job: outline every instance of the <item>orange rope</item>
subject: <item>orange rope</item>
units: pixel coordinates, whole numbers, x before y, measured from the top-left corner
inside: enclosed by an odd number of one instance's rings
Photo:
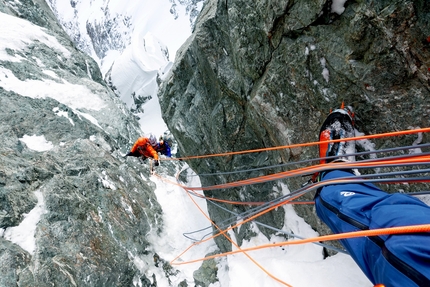
[[[273,276],[245,252],[249,251],[277,246],[301,244],[327,240],[333,240],[351,238],[363,236],[373,236],[387,234],[393,234],[417,232],[430,232],[430,224],[415,226],[399,227],[362,231],[332,235],[272,244],[268,244],[250,248],[242,249],[226,235],[226,232],[258,217],[278,207],[288,203],[302,195],[297,195],[279,203],[275,204],[260,212],[224,230],[215,225],[205,213],[200,208],[187,192],[189,197],[210,222],[219,230],[219,233],[203,240],[198,243],[194,243],[178,256],[170,262],[173,265],[181,265],[238,253],[243,253],[253,262],[269,276],[273,279],[289,287],[290,285]],[[194,246],[214,238],[222,234],[239,250],[224,253],[186,262],[174,263],[178,258]],[[225,153],[186,157],[182,158],[176,158],[171,160],[204,158],[240,154],[298,147],[317,145],[324,143],[330,143],[393,136],[424,132],[430,131],[430,128],[423,128],[414,130],[402,131],[334,140],[297,144],[268,148]],[[219,189],[259,183],[297,175],[310,174],[317,172],[324,168],[328,164],[323,164],[265,176],[208,187],[187,187],[177,183],[173,183],[191,192],[193,190],[204,190]],[[330,163],[330,169],[341,168],[348,168],[374,166],[384,164],[411,163],[430,162],[430,156],[424,156],[417,158],[412,158],[410,155],[403,158],[398,158],[393,160],[385,159],[362,162],[342,163]],[[216,200],[228,203],[238,204],[237,202],[208,198],[208,200]],[[331,180],[335,183],[340,183],[347,182],[350,180]],[[199,195],[193,191],[193,193],[203,198],[206,197]],[[301,204],[308,204],[313,202],[307,202]]]
[[[379,159],[363,162],[337,162],[325,164],[320,164],[302,168],[277,173],[243,180],[206,187],[188,187],[181,185],[180,186],[188,190],[206,190],[223,189],[267,182],[282,179],[288,177],[292,177],[302,175],[308,175],[325,170],[332,169],[352,169],[356,167],[369,167],[381,165],[399,164],[406,163],[423,163],[430,162],[430,155],[424,156],[416,156],[414,157],[410,156],[399,159]]]
[[[231,204],[240,205],[261,205],[267,203],[265,202],[252,202],[234,201],[226,200],[215,198],[207,197],[196,192],[194,191],[197,189],[191,190],[187,188],[189,187],[186,186],[170,180],[161,176],[157,174],[153,174],[161,180],[165,182],[182,188],[183,189],[187,190],[192,193],[196,196],[203,199],[210,200],[218,202]]]
[[[276,246],[296,245],[324,241],[347,239],[361,237],[365,237],[383,235],[405,234],[408,233],[417,233],[430,232],[430,224],[425,224],[421,225],[409,226],[404,226],[387,228],[383,228],[370,230],[350,232],[329,235],[297,240],[292,241],[288,241],[276,243],[266,244],[254,247],[246,248],[243,249],[210,256],[186,262],[172,263],[172,265],[180,265],[193,263],[219,257],[236,254],[236,253],[252,251],[267,248],[278,247]]]
[[[254,202],[234,201],[221,199],[212,197],[208,197],[198,193],[193,190],[188,190],[188,192],[192,193],[197,197],[207,200],[235,205],[260,206],[258,205],[262,205],[268,203],[266,202]],[[153,175],[157,177],[161,180],[167,183],[169,183],[180,187],[184,189],[188,188],[184,185],[179,184],[162,177],[157,174]],[[314,202],[312,201],[302,201],[300,202],[288,202],[285,204],[294,204],[301,205],[310,204],[314,204]]]
[[[224,233],[241,225],[245,223],[253,220],[258,217],[267,213],[274,209],[275,209],[301,196],[302,196],[302,194],[298,194],[281,202],[274,204],[270,206],[266,209],[245,219],[240,222],[233,225],[222,231],[224,232]],[[349,179],[331,179],[333,180],[328,180],[323,182],[319,182],[314,185],[315,188],[317,188],[328,183],[333,184],[338,184],[347,183],[351,180]],[[222,234],[220,233],[219,233],[198,242],[201,243],[206,242]],[[192,247],[190,247],[186,249],[188,250]],[[184,251],[182,254],[185,253]],[[305,243],[307,242],[302,242]]]
[[[264,210],[261,212],[253,216],[249,217],[241,222],[229,227],[225,230],[224,230],[220,233],[213,235],[212,236],[200,241],[199,243],[207,242],[208,241],[217,237],[223,233],[227,232],[241,225],[258,217],[259,216],[264,214],[276,208],[281,206],[287,202],[290,201],[288,200],[283,202],[278,203],[275,205],[273,205],[266,210]],[[185,190],[187,190],[187,187],[185,187],[179,184],[176,184],[176,185],[181,187]],[[291,198],[290,200],[292,200],[298,197],[298,196]],[[187,251],[189,249],[188,247]],[[184,253],[183,251],[182,255]]]
[[[210,218],[200,207],[191,196],[188,192],[187,194],[199,210],[209,221],[212,225],[216,227],[225,238],[229,241],[249,259],[271,278],[280,283],[286,286],[291,287],[293,287],[292,286],[281,280],[273,275],[254,259],[244,251],[241,249],[239,245],[235,242],[226,234],[227,230],[223,230],[214,223]],[[189,247],[183,252],[181,254],[171,261],[171,264],[178,258],[191,248],[197,244],[194,244]]]
[[[200,155],[184,157],[176,158],[166,158],[161,160],[180,160],[193,159],[214,157],[235,155],[242,154],[259,152],[266,151],[291,148],[304,147],[318,145],[326,143],[333,143],[347,141],[353,141],[367,139],[372,139],[386,137],[394,136],[398,136],[417,133],[430,132],[430,127],[417,129],[391,132],[370,135],[366,135],[348,138],[339,139],[333,140],[321,141],[295,144],[265,148],[232,152],[219,153],[215,154]]]
[[[227,228],[228,229],[223,230],[223,233],[227,232],[247,222],[251,221],[256,218],[274,209],[283,205],[285,203],[283,202],[279,203],[276,203],[278,204],[272,206],[267,209],[262,211],[259,213],[249,217],[245,219],[239,223],[236,224]],[[206,242],[219,236],[222,233],[217,233],[219,234],[212,235],[212,236],[202,240],[198,243],[201,243]],[[185,253],[184,251],[182,254]],[[189,249],[190,248],[186,249],[189,250]]]
[[[273,205],[262,211],[252,216],[251,216],[244,220],[226,229],[224,232],[226,232],[241,225],[254,219],[264,214],[269,212],[274,209],[283,205],[301,196],[300,194],[286,200]],[[324,182],[325,185],[329,182],[335,184],[347,183],[351,180],[349,179],[333,179],[335,180],[325,181]],[[345,166],[349,167],[348,166],[353,163],[360,164],[359,162],[348,163],[338,162],[340,163],[332,163],[332,165],[336,164],[336,168],[341,168]],[[201,241],[201,243],[205,242],[214,238],[218,236],[223,233],[218,233]],[[191,189],[187,187],[174,182],[169,181],[171,182],[171,183],[181,187],[184,189],[189,190]],[[320,182],[316,184],[315,183],[314,187],[317,188],[323,184],[322,182]],[[190,246],[187,250],[189,250]],[[406,178],[405,181],[407,181]],[[328,164],[323,164],[326,165]]]
[[[180,187],[194,193],[197,196],[218,202],[239,205],[261,205],[266,202],[243,202],[226,200],[214,198],[209,198],[194,192],[196,190],[205,190],[222,189],[265,182],[277,180],[284,178],[307,174],[311,174],[329,169],[352,169],[356,167],[370,167],[380,165],[389,165],[407,163],[425,163],[430,162],[430,155],[425,156],[406,156],[402,158],[390,159],[377,159],[365,162],[338,162],[326,164],[320,164],[298,169],[273,174],[239,181],[212,186],[204,187],[188,187],[167,179],[155,174],[159,179],[166,182]],[[178,172],[177,177],[180,176]]]

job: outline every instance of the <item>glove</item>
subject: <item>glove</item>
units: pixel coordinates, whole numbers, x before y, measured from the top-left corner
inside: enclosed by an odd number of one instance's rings
[[[155,166],[159,166],[159,161],[157,160],[154,161]]]
[[[126,158],[128,156],[138,157],[142,156],[138,153],[140,152],[129,152],[126,154]]]

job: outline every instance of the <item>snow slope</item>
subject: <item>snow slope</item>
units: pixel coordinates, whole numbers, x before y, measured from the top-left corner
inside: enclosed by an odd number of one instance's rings
[[[49,5],[56,15],[65,30],[80,49],[90,55],[98,63],[103,74],[116,92],[127,105],[140,119],[142,133],[147,135],[152,133],[158,136],[166,131],[167,127],[162,118],[157,96],[158,86],[156,82],[157,75],[166,73],[174,60],[176,52],[179,48],[191,34],[190,11],[200,11],[203,0],[181,1],[177,5],[175,0],[160,0],[154,1],[148,0],[134,1],[112,0],[95,0],[91,1],[83,0],[48,0]],[[157,116],[148,116],[149,110]]]

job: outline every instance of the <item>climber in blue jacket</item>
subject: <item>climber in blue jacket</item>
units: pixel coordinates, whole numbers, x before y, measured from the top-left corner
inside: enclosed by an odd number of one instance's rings
[[[164,155],[168,157],[171,157],[171,149],[167,141],[164,140],[162,136],[160,136],[159,141],[155,149],[156,149],[157,152],[159,152]]]
[[[409,195],[400,193],[388,194],[371,183],[344,183],[326,185],[318,190],[315,199],[315,203],[317,214],[321,220],[327,224],[334,233],[340,233],[383,228],[424,224],[430,224],[430,207],[418,199]],[[405,233],[393,235],[384,235],[346,239],[341,240],[342,244],[372,283],[387,287],[396,286],[403,287],[417,286],[415,287],[430,286],[430,233]],[[331,113],[321,127],[320,136],[320,141],[353,137],[354,133],[353,121],[348,112],[343,109],[338,109]],[[355,144],[352,140],[338,143],[320,144],[320,157],[339,156],[355,151]],[[343,177],[356,177],[353,170],[334,170],[319,173],[319,181],[331,180]],[[348,161],[346,156],[339,161]],[[321,163],[329,163],[324,158]]]

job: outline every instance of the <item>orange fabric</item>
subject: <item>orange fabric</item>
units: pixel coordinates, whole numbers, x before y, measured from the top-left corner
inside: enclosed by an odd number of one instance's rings
[[[323,141],[329,141],[331,133],[330,130],[325,130],[320,134],[320,138],[319,140],[325,143],[321,143],[319,147],[319,154],[320,158],[323,158],[327,156],[328,146],[329,148],[329,143]],[[325,160],[323,159],[319,161],[322,163],[320,164],[324,164],[325,162]]]
[[[158,160],[158,154],[155,150],[151,145],[148,138],[144,137],[141,137],[137,139],[130,151],[133,153],[135,153],[137,151],[141,154],[146,157],[150,157],[156,159],[154,160]]]

